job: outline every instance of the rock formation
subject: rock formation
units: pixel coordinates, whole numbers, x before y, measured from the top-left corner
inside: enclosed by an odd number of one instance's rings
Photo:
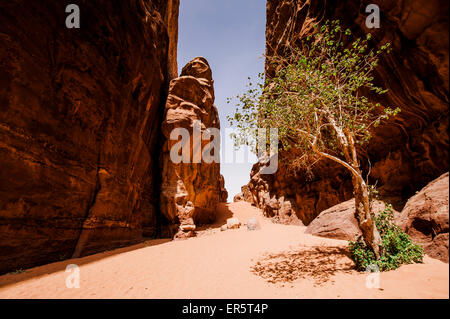
[[[84,1],[80,4],[81,29],[69,29],[65,27],[65,1],[25,0],[0,2],[0,194],[0,273],[91,253],[133,243],[147,236],[158,236],[162,217],[159,213],[159,166],[160,128],[170,77],[176,75],[176,45],[178,0],[158,0]]]
[[[354,241],[362,234],[359,228],[358,223],[354,215],[355,207],[355,202],[354,198],[329,208],[318,215],[308,226],[306,230],[306,233],[317,236],[343,240]],[[385,209],[386,205],[380,201],[375,201],[372,205],[373,212],[376,213]],[[399,213],[394,211],[394,215],[398,215]]]
[[[228,199],[228,192],[225,187],[225,180],[223,176],[224,175],[220,175],[219,185],[220,191],[220,202],[227,203]]]
[[[246,201],[253,204],[254,203],[253,198],[253,196],[249,189],[248,185],[245,185],[241,187],[241,192],[235,195],[234,200],[232,201],[236,202],[241,201]]]
[[[285,42],[293,36],[305,37],[309,34],[311,25],[319,20],[339,19],[345,28],[349,28],[359,37],[371,32],[374,44],[392,43],[393,52],[382,58],[374,76],[376,83],[388,89],[388,93],[381,97],[369,97],[384,105],[400,107],[402,113],[375,129],[369,146],[359,150],[362,168],[366,174],[369,170],[369,159],[371,168],[370,183],[376,182],[382,199],[393,204],[397,210],[401,210],[408,198],[432,180],[449,170],[448,135],[449,112],[448,103],[449,84],[448,49],[448,1],[442,0],[421,1],[417,0],[380,2],[381,29],[366,29],[365,22],[367,15],[365,8],[370,2],[359,0],[335,1],[267,0],[266,54],[270,56],[276,53],[282,55]],[[258,207],[271,212],[276,205],[275,201],[282,197],[291,203],[296,215],[307,225],[322,211],[353,197],[351,180],[347,170],[328,160],[323,160],[310,172],[291,172],[283,163],[283,154],[281,153],[278,173],[271,175],[258,175],[260,164],[256,164],[251,174],[251,180],[248,186]],[[301,156],[300,150],[291,150],[292,154]],[[267,66],[266,70],[270,75],[273,67]]]
[[[425,253],[434,258],[439,259],[448,263],[449,261],[449,174],[448,172],[431,182],[419,192],[409,199],[405,207],[396,219],[396,223],[409,235],[413,238],[414,241],[422,244],[425,249]]]
[[[194,59],[184,67],[180,77],[171,80],[162,129],[165,139],[163,148],[162,163],[161,210],[171,224],[180,225],[175,238],[183,238],[193,236],[197,224],[207,223],[214,221],[216,207],[219,202],[226,201],[228,195],[224,193],[224,181],[220,173],[220,165],[218,161],[206,162],[203,154],[208,144],[218,137],[220,143],[220,136],[212,136],[208,138],[204,136],[210,128],[220,129],[220,125],[217,108],[214,104],[214,90],[212,74],[208,62],[202,56]],[[171,151],[179,142],[178,136],[171,140],[171,134],[177,129],[185,129],[189,134],[187,160],[179,163],[174,162]],[[197,129],[198,139],[201,144],[196,142],[195,132]],[[219,155],[219,149],[215,149],[213,155]],[[194,159],[198,154],[197,161]]]
[[[431,182],[419,192],[408,200],[407,204],[401,212],[394,211],[394,222],[411,237],[414,242],[422,245],[425,249],[425,253],[431,257],[439,259],[448,263],[449,259],[449,174],[448,172]],[[337,239],[355,241],[361,234],[357,222],[354,216],[354,199],[352,199],[334,206],[320,213],[307,227],[306,233],[318,236]],[[385,208],[385,204],[380,201],[375,201],[373,205],[373,211],[377,213]]]

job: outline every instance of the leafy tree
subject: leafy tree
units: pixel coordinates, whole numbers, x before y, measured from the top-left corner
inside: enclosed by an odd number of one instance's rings
[[[363,178],[358,159],[357,146],[368,142],[371,137],[371,128],[378,125],[380,121],[396,114],[400,109],[394,110],[374,103],[364,95],[371,91],[380,95],[387,91],[375,85],[371,73],[377,66],[380,54],[384,51],[389,51],[390,44],[384,44],[379,50],[370,49],[368,45],[371,35],[354,39],[350,30],[343,30],[338,21],[327,22],[321,26],[315,25],[313,33],[296,46],[287,46],[283,55],[266,56],[266,64],[274,70],[273,75],[260,74],[260,79],[265,79],[264,83],[254,84],[250,82],[246,92],[238,97],[238,107],[233,117],[228,117],[230,124],[237,127],[239,133],[234,136],[236,145],[253,145],[255,128],[278,128],[281,149],[285,151],[292,147],[302,150],[302,155],[290,164],[297,168],[309,168],[318,160],[329,159],[345,167],[351,174],[354,191],[356,208],[355,214],[365,242],[372,250],[378,260],[381,256],[382,240],[370,212],[369,187]]]

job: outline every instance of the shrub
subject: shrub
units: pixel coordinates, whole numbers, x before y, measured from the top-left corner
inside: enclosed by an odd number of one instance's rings
[[[383,253],[380,259],[376,260],[375,256],[371,249],[367,246],[361,238],[354,242],[349,242],[349,247],[352,260],[355,262],[357,270],[364,271],[370,267],[377,266],[380,271],[387,271],[396,269],[403,264],[420,263],[423,261],[423,248],[413,243],[410,237],[406,234],[397,226],[393,222],[394,213],[391,205],[389,205],[376,216],[373,216],[374,220],[382,238],[382,249]]]

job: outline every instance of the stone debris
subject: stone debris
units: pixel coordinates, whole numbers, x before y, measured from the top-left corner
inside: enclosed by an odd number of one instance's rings
[[[238,219],[238,218],[233,217],[235,218],[231,218],[227,219],[227,228],[230,229],[237,229],[239,228],[241,224],[239,220]]]

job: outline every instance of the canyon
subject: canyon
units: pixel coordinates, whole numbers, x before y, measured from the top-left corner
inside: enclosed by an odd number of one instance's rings
[[[207,128],[221,129],[215,100],[213,72],[206,58],[194,57],[178,75],[177,55],[179,0],[125,0],[117,2],[102,0],[82,2],[82,28],[65,29],[65,4],[58,1],[26,1],[0,2],[0,200],[0,274],[94,254],[155,239],[185,239],[192,237],[206,225],[217,222],[216,212],[222,210],[228,197],[219,163],[173,163],[170,159],[171,140],[170,133],[174,128],[184,128],[192,132],[195,121],[201,121],[203,134]],[[362,167],[372,183],[377,183],[382,201],[392,203],[400,215],[398,222],[412,237],[424,244],[428,255],[448,262],[448,89],[448,1],[430,0],[423,4],[417,0],[380,2],[382,28],[367,30],[364,24],[366,0],[348,0],[340,2],[296,0],[267,0],[266,55],[283,54],[283,43],[293,34],[307,36],[311,22],[336,16],[357,35],[371,32],[377,43],[392,42],[393,52],[382,60],[375,76],[378,83],[390,90],[379,102],[383,104],[399,106],[403,112],[375,130],[370,146],[360,150]],[[248,182],[234,201],[248,201],[277,223],[288,224],[288,235],[306,231],[318,236],[340,239],[354,238],[352,216],[347,213],[340,218],[329,218],[353,197],[350,177],[345,170],[326,160],[316,166],[311,177],[307,172],[291,173],[283,163],[281,153],[278,173],[263,176],[259,171],[268,161],[262,160],[254,165]],[[338,234],[323,229],[339,220],[346,230]],[[236,203],[233,209],[255,212],[256,208]],[[436,261],[427,259],[427,267],[445,268]],[[282,237],[282,225],[272,225],[263,219]],[[207,236],[193,245],[203,250]],[[152,249],[158,255],[168,245]],[[189,247],[190,239],[178,247]],[[240,243],[244,238],[241,233],[235,242]],[[298,243],[283,237],[286,243]],[[274,72],[269,65],[265,72]]]
[[[336,2],[291,0],[268,0],[267,5],[266,56],[286,54],[286,43],[291,44],[306,38],[312,31],[312,26],[320,21],[339,19],[343,27],[360,37],[370,32],[376,44],[392,43],[392,51],[389,55],[382,57],[374,75],[375,82],[388,89],[386,96],[368,96],[382,105],[399,107],[401,112],[383,123],[372,132],[372,139],[367,146],[359,148],[360,165],[370,184],[377,185],[381,200],[391,204],[400,212],[411,197],[429,183],[449,171],[449,144],[448,127],[449,121],[448,94],[449,90],[448,55],[448,2],[436,0],[424,2],[415,0],[403,1],[382,1],[379,5],[382,16],[380,29],[368,29],[365,23],[367,14],[365,9],[370,2],[357,0]],[[321,160],[311,171],[301,170],[293,172],[283,159],[288,156],[281,151],[279,170],[275,175],[260,174],[260,169],[267,164],[263,161],[256,163],[251,172],[250,180],[236,200],[245,199],[264,211],[265,215],[284,223],[302,223],[309,226],[322,211],[353,198],[351,178],[345,168],[329,160]],[[266,74],[273,74],[275,66],[266,64]],[[301,150],[289,150],[291,156],[301,156]],[[443,232],[448,234],[448,225]]]

